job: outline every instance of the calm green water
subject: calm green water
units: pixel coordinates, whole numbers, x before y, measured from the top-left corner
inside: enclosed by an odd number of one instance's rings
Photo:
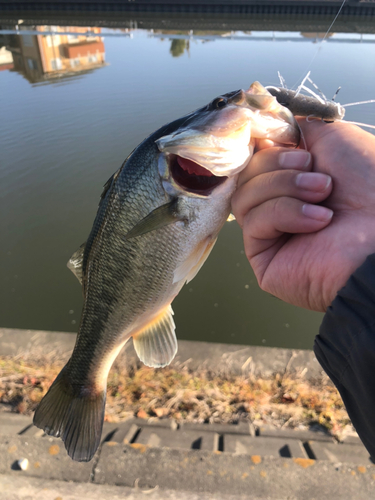
[[[67,260],[88,235],[95,215],[102,186],[137,144],[161,125],[205,104],[217,95],[240,88],[246,88],[256,79],[265,85],[278,84],[277,71],[281,73],[290,87],[295,86],[310,69],[313,79],[329,98],[342,85],[339,100],[344,103],[375,98],[375,35],[335,34],[321,46],[315,38],[291,32],[236,32],[224,37],[219,33],[193,34],[189,37],[173,38],[172,34],[141,30],[125,31],[104,29],[98,34],[77,42],[72,34],[44,35],[35,33],[46,28],[22,26],[25,34],[13,35],[9,25],[0,38],[0,91],[1,99],[0,202],[1,206],[0,249],[1,253],[0,326],[76,332],[83,300],[78,282],[66,267]],[[242,236],[236,222],[227,223],[212,254],[197,278],[185,287],[173,304],[178,338],[245,344],[310,348],[323,316],[287,305],[259,290],[243,251]],[[375,105],[348,108],[347,119],[375,124]]]

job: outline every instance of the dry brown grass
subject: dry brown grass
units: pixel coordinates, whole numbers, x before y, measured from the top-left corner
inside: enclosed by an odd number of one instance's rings
[[[178,370],[173,368],[155,369],[143,367],[124,370],[116,364],[109,374],[107,395],[106,420],[113,422],[124,420],[132,416],[161,418],[166,417],[179,421],[221,423],[235,423],[242,420],[252,421],[257,427],[266,424],[277,427],[308,428],[312,426],[320,426],[340,439],[343,433],[352,432],[350,421],[338,392],[328,380],[324,380],[312,382],[291,374],[277,374],[268,378],[233,376],[222,377],[206,371],[194,373],[185,368]],[[32,360],[23,358],[13,359],[0,357],[0,403],[2,407],[17,413],[29,414],[34,410],[63,365],[61,361]]]

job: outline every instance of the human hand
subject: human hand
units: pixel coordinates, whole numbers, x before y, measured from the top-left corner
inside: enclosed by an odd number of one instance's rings
[[[289,303],[312,310],[325,311],[349,277],[364,261],[368,255],[375,252],[375,137],[355,126],[341,122],[327,123],[318,120],[308,121],[299,117],[298,121],[307,144],[307,151],[274,147],[258,151],[240,176],[237,190],[232,199],[232,210],[243,231],[246,254],[262,289]]]

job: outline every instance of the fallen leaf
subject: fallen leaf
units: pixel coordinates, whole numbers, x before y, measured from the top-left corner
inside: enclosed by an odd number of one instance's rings
[[[137,414],[138,419],[139,418],[146,419],[148,416],[146,412],[144,411],[146,410],[140,409]]]

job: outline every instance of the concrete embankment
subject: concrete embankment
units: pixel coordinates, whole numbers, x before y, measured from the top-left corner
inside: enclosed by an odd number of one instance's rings
[[[320,377],[323,372],[312,351],[256,346],[187,341],[179,340],[178,345],[178,352],[171,366],[179,366],[183,365],[193,370],[207,370],[220,374],[252,374],[267,377],[277,372],[283,373],[286,369],[291,372],[303,372],[305,379]],[[56,358],[66,358],[74,347],[76,335],[70,333],[0,328],[0,356],[17,356],[33,354],[35,358],[51,353]],[[125,366],[134,366],[138,359],[130,341],[119,355]]]
[[[367,500],[372,497],[375,484],[375,467],[357,436],[349,436],[339,443],[329,433],[309,430],[278,429],[265,425],[256,427],[249,421],[231,425],[186,423],[164,418],[133,418],[120,422],[104,422],[101,446],[90,463],[74,463],[67,455],[61,440],[48,436],[33,426],[31,417],[12,413],[4,407],[0,415],[0,500],[19,500],[68,498],[72,500],[104,498],[111,500],[122,498],[137,499],[194,500],[205,499],[311,500],[319,498]],[[175,364],[176,368],[186,366],[198,370],[207,369],[223,375],[237,373],[248,375],[294,372],[312,378],[321,376],[321,370],[311,351],[303,351],[182,341]],[[27,359],[53,355],[58,360],[67,359],[73,347],[76,335],[53,332],[0,329],[0,355]],[[122,355],[126,367],[136,363],[135,354],[130,344]]]

